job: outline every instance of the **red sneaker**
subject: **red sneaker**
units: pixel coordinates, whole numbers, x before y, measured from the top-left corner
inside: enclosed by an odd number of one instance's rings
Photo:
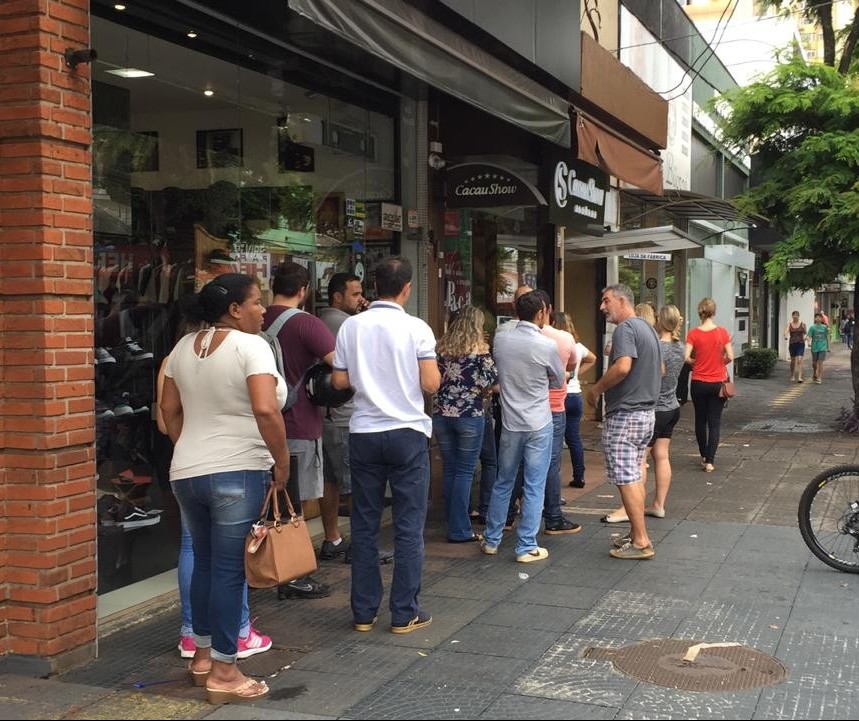
[[[178,645],[178,649],[182,658],[193,658],[196,651],[196,647],[194,639],[192,635],[184,635],[180,637],[180,641]]]

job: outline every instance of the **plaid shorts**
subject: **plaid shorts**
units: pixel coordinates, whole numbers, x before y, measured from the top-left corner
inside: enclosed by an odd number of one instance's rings
[[[603,422],[602,441],[604,450],[607,479],[617,485],[627,485],[641,481],[641,467],[648,444],[654,432],[655,414],[652,409],[642,411],[620,411],[606,417]]]

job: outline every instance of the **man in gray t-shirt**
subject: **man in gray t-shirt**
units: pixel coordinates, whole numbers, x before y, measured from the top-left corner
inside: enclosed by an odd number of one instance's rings
[[[649,559],[655,555],[645,527],[645,485],[641,470],[645,452],[654,430],[655,408],[659,396],[663,366],[658,338],[652,326],[635,315],[632,291],[626,285],[618,284],[603,289],[600,309],[609,321],[617,326],[613,334],[609,369],[588,392],[588,402],[593,406],[600,394],[605,393],[606,406],[602,437],[607,478],[618,486],[623,504],[631,526],[630,535],[621,545],[610,550],[612,557],[635,560]]]
[[[351,551],[349,543],[342,539],[339,529],[339,507],[342,500],[351,512],[351,482],[348,458],[349,422],[354,411],[354,400],[335,408],[329,408],[323,421],[322,444],[324,486],[320,506],[321,515],[325,536],[319,554],[320,560],[335,560],[341,557],[347,563],[351,563]],[[335,337],[344,321],[366,307],[360,278],[353,274],[341,272],[335,274],[330,278],[327,289],[330,306],[320,310],[319,316]]]

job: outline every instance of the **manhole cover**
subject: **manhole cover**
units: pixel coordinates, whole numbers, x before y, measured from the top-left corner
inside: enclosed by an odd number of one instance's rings
[[[696,641],[668,639],[644,642],[621,648],[587,648],[583,658],[610,661],[616,669],[636,679],[662,686],[693,691],[731,691],[776,685],[786,679],[787,669],[778,659],[746,646],[727,644],[708,644]]]

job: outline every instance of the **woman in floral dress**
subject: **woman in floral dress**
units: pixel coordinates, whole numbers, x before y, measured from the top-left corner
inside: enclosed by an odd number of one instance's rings
[[[481,540],[479,536],[473,532],[468,510],[474,473],[479,456],[484,432],[484,398],[498,383],[497,372],[484,336],[484,316],[482,311],[473,306],[464,306],[450,323],[447,331],[437,342],[437,360],[442,378],[433,407],[433,429],[441,452],[443,465],[443,491],[448,523],[447,536],[449,542],[461,543]]]

